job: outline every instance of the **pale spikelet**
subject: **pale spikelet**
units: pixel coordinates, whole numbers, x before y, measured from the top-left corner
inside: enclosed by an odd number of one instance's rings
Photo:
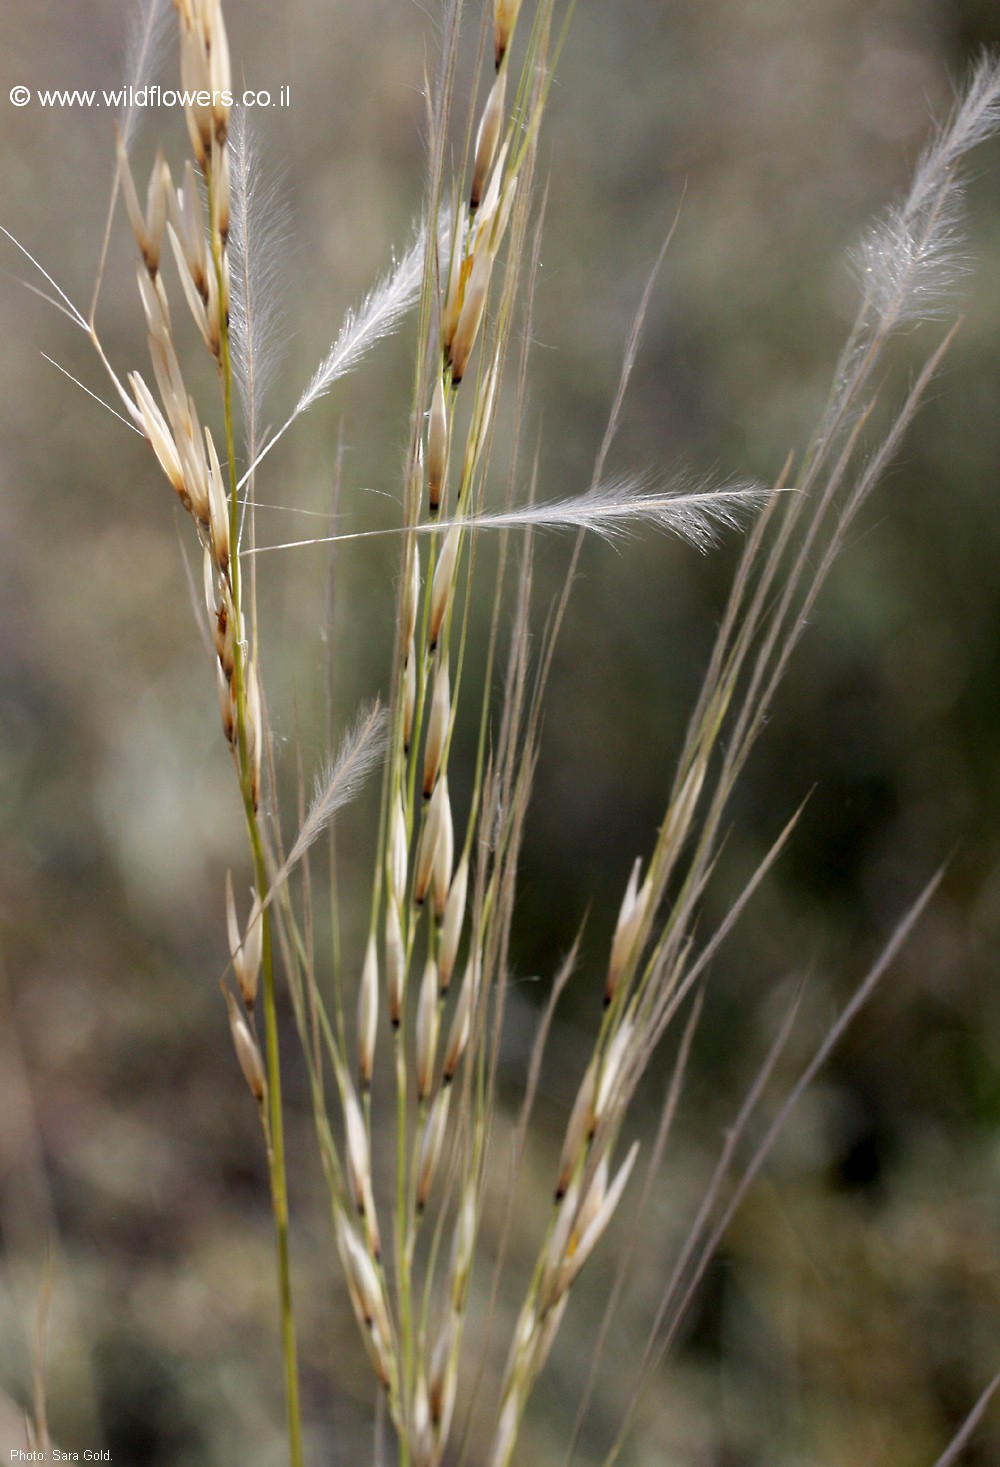
[[[218,621],[219,609],[217,603],[217,583],[215,563],[208,545],[203,548],[203,588],[207,613],[213,632],[213,641]],[[216,639],[216,650],[219,651],[219,645]]]
[[[502,1410],[494,1437],[492,1449],[488,1462],[488,1467],[507,1467],[516,1442],[519,1428],[522,1405],[519,1395],[515,1393],[508,1397]]]
[[[416,1204],[418,1212],[423,1212],[430,1193],[441,1157],[447,1125],[451,1094],[450,1087],[439,1090],[432,1104],[421,1142],[417,1174]]]
[[[505,197],[512,198],[516,176],[505,185],[504,180],[506,162],[509,149],[509,140],[505,140],[497,155],[486,191],[483,197],[476,217],[470,254],[476,256],[486,253],[495,256],[497,248],[493,247],[494,229],[502,192]]]
[[[536,1337],[534,1353],[534,1370],[540,1370],[550,1352],[562,1321],[569,1298],[568,1290],[562,1294],[557,1303],[546,1310],[540,1322],[540,1328]]]
[[[401,793],[397,793],[394,803],[388,847],[387,871],[390,887],[390,895],[394,903],[401,903],[405,896],[408,867],[408,842],[406,820]]]
[[[167,196],[172,187],[169,170],[161,152],[157,153],[150,176],[145,213],[141,210],[123,138],[119,135],[117,139],[119,174],[122,191],[132,231],[148,272],[153,276],[158,272],[167,207]]]
[[[368,941],[359,985],[357,1026],[359,1083],[365,1092],[370,1088],[373,1069],[376,1040],[379,1003],[379,986],[377,952],[375,939],[373,934]]]
[[[633,867],[620,911],[613,939],[604,996],[605,1006],[610,1004],[616,991],[624,968],[631,955],[646,912],[650,893],[650,886],[648,878],[640,892],[637,885],[642,862],[637,859]]]
[[[456,1314],[461,1315],[464,1311],[478,1228],[478,1194],[474,1175],[470,1176],[465,1184],[456,1222],[449,1281],[451,1304]]]
[[[436,649],[443,621],[450,601],[453,588],[462,532],[460,526],[452,526],[447,535],[435,570],[432,586],[428,634],[431,651]]]
[[[209,526],[209,469],[204,449],[200,440],[179,431],[175,421],[175,442],[181,456],[187,494],[190,501],[190,511],[202,530],[207,530]],[[190,423],[193,417],[193,404],[189,399],[187,419]]]
[[[415,1058],[418,1099],[426,1100],[432,1090],[434,1062],[437,1050],[440,1015],[438,966],[432,955],[427,959],[422,977],[418,999],[415,1042]]]
[[[465,915],[469,869],[469,860],[467,854],[463,854],[449,891],[441,928],[438,959],[441,994],[447,993],[459,945]]]
[[[204,430],[208,459],[209,515],[212,546],[216,561],[224,575],[228,567],[230,545],[229,534],[229,507],[220,464],[210,429],[206,426]]]
[[[451,716],[451,694],[448,664],[446,659],[442,658],[438,665],[435,677],[424,752],[423,777],[422,787],[425,798],[429,798],[434,790],[439,773]]]
[[[606,1152],[600,1159],[587,1192],[577,1210],[573,1225],[570,1251],[575,1251],[578,1242],[599,1213],[607,1192],[610,1173],[610,1162],[609,1157]]]
[[[211,87],[204,33],[195,23],[194,17],[187,6],[178,6],[181,18],[180,63],[182,88],[192,99],[185,107],[185,116],[193,152],[198,162],[204,167],[210,150],[213,133],[213,122],[211,106],[199,100],[199,95],[210,95]]]
[[[184,295],[195,323],[207,347],[213,350],[206,299],[202,294],[193,277],[188,259],[174,226],[171,222],[167,227],[168,236]]]
[[[385,930],[385,957],[387,997],[391,1027],[396,1031],[400,1027],[404,997],[406,965],[398,904],[393,900],[389,900],[386,905]]]
[[[450,887],[454,857],[454,836],[453,817],[450,799],[446,792],[442,799],[442,816],[435,851],[431,879],[432,908],[436,920],[440,923],[444,920]],[[442,786],[448,782],[442,779]]]
[[[431,1426],[430,1409],[426,1382],[422,1374],[418,1378],[414,1395],[412,1414],[412,1422],[409,1435],[412,1457],[413,1467],[433,1467],[434,1455],[434,1447]]]
[[[551,1301],[554,1297],[554,1285],[571,1244],[571,1239],[580,1208],[580,1177],[578,1173],[570,1183],[560,1202],[556,1219],[546,1247],[539,1290],[539,1297],[543,1304]]]
[[[209,268],[208,251],[204,213],[193,166],[189,160],[185,165],[183,184],[179,191],[170,190],[167,197],[170,218],[181,250],[196,291],[205,304],[208,299],[208,276],[213,273]]]
[[[445,1442],[448,1438],[457,1389],[457,1369],[453,1350],[457,1320],[453,1313],[447,1312],[440,1328],[432,1351],[428,1376],[428,1403],[435,1436],[439,1444]]]
[[[387,1384],[391,1373],[389,1363],[392,1333],[388,1310],[380,1278],[372,1258],[342,1211],[337,1211],[336,1222],[338,1247],[353,1300],[360,1317],[371,1332],[384,1365],[386,1377],[382,1384]]]
[[[234,669],[234,616],[230,591],[227,583],[223,580],[217,605],[210,605],[210,617],[213,640],[221,668],[226,677],[227,681],[231,680]],[[211,581],[206,581],[206,593],[211,595],[214,591],[215,578],[213,573]],[[206,546],[206,554],[210,566],[214,567],[215,563]]]
[[[521,0],[494,0],[494,37],[495,65],[499,68],[507,51],[520,8]]]
[[[347,1168],[353,1201],[359,1215],[364,1221],[369,1250],[373,1258],[377,1260],[380,1254],[380,1243],[375,1213],[372,1189],[370,1154],[367,1130],[358,1099],[350,1083],[345,1076],[342,1094],[345,1130]]]
[[[444,380],[439,376],[436,382],[429,419],[427,442],[427,455],[428,501],[430,514],[437,514],[441,503],[447,471],[450,436]]]
[[[493,264],[493,258],[488,248],[483,246],[476,255],[465,290],[461,309],[449,351],[453,384],[458,385],[464,376],[478,333],[485,307]]]
[[[230,684],[221,666],[217,662],[216,666],[217,678],[217,688],[222,725],[224,734],[231,747],[234,743],[236,736],[236,721]]]
[[[153,279],[144,268],[138,267],[137,272],[137,279],[144,312],[151,337],[159,344],[170,347],[172,352],[170,315],[168,302],[159,274]]]
[[[474,955],[469,959],[462,982],[450,1029],[443,1062],[443,1083],[450,1086],[468,1041],[479,988],[479,959]]]
[[[215,141],[224,148],[226,142],[230,109],[226,97],[232,95],[232,82],[228,41],[221,4],[215,3],[212,7],[212,21],[209,51],[210,89],[212,93],[212,106]]]
[[[416,652],[412,642],[404,666],[403,711],[403,746],[404,754],[408,754],[411,746],[416,706],[417,691]]]
[[[231,196],[230,169],[228,148],[217,140],[213,140],[212,151],[212,190],[211,194],[212,212],[211,224],[214,234],[225,244],[230,229]]]
[[[470,210],[475,210],[479,205],[486,180],[494,161],[504,115],[506,84],[506,68],[496,77],[483,112],[477,135],[474,156],[474,168],[470,194]]]
[[[594,1125],[594,1107],[598,1068],[598,1063],[596,1055],[590,1062],[580,1086],[570,1116],[561,1154],[555,1196],[558,1201],[565,1196]]]
[[[128,379],[138,410],[140,423],[168,480],[179,496],[190,504],[181,465],[172,435],[151,393],[138,373],[131,373]]]
[[[132,7],[126,33],[124,74],[128,97],[132,97],[156,78],[170,26],[171,10],[170,0],[146,0]],[[145,108],[124,103],[119,118],[119,128],[126,151],[130,149],[145,115]]]
[[[256,659],[254,655],[245,666],[245,707],[244,722],[246,734],[247,754],[252,774],[252,797],[254,811],[259,807],[260,779],[263,743],[262,709]]]
[[[231,76],[228,44],[221,6],[217,0],[175,0],[180,17],[181,35],[181,76],[184,89],[190,94],[185,101],[185,111],[193,149],[200,164],[206,167],[213,143],[225,144],[229,110],[228,102],[222,94],[231,94]]]
[[[703,753],[699,753],[685,776],[678,794],[671,804],[660,837],[660,843],[665,850],[671,850],[679,846],[686,838],[707,772],[708,761]]]
[[[258,1046],[246,1021],[240,1012],[232,994],[224,988],[233,1043],[242,1072],[252,1094],[259,1104],[263,1105],[267,1088],[263,1061]]]
[[[415,902],[420,905],[424,902],[429,889],[443,823],[447,817],[450,821],[450,806],[447,789],[447,780],[443,777],[435,788],[425,815],[418,844],[414,875],[413,894]]]
[[[263,923],[260,906],[254,892],[254,899],[243,940],[242,964],[235,968],[243,997],[248,1010],[252,1010],[257,994],[261,969],[263,944]]]
[[[586,1221],[581,1208],[580,1226],[582,1230],[578,1237],[571,1239],[572,1247],[568,1250],[555,1285],[554,1302],[572,1286],[600,1238],[606,1230],[618,1206],[632,1170],[638,1153],[638,1142],[635,1142],[610,1186],[604,1194],[602,1184],[599,1205],[593,1208],[588,1208]]]
[[[242,948],[242,939],[236,912],[231,873],[227,869],[225,887],[225,898],[227,925],[227,933],[231,957],[235,965],[236,955]]]
[[[154,375],[164,409],[175,437],[175,444],[180,455],[183,447],[190,447],[194,440],[194,427],[190,411],[190,405],[177,360],[171,343],[158,338],[150,331],[148,343]]]
[[[239,107],[231,115],[229,140],[231,191],[231,211],[228,247],[231,269],[230,331],[233,369],[247,424],[248,452],[253,456],[262,408],[280,363],[286,334],[283,328],[284,281],[282,262],[287,254],[288,212],[275,181],[259,165],[256,135],[246,108]]]
[[[632,1020],[624,1020],[614,1035],[601,1063],[591,1125],[591,1135],[610,1109],[615,1100],[626,1069],[635,1032]]]
[[[218,360],[220,356],[221,347],[222,323],[224,308],[220,300],[219,281],[215,268],[210,268],[207,277],[207,287],[205,312],[208,326],[207,345],[211,354]],[[221,261],[223,283],[228,279],[227,266],[227,258],[223,253]]]
[[[236,912],[232,886],[231,874],[227,870],[226,885],[226,904],[227,928],[232,965],[247,1012],[252,1012],[258,990],[262,956],[263,928],[259,904],[255,901],[248,921],[246,933],[241,934]]]

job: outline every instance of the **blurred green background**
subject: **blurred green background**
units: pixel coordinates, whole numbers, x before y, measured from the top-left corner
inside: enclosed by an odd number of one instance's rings
[[[917,934],[803,1106],[728,1237],[675,1352],[644,1399],[624,1461],[646,1467],[907,1467],[932,1463],[1000,1361],[1000,760],[1000,411],[1000,146],[972,158],[963,328],[898,462],[857,526],[820,604],[741,789],[705,921],[716,920],[794,809],[813,791],[789,851],[714,965],[689,1084],[654,1205],[636,1222],[645,1260],[621,1308],[579,1462],[599,1461],[642,1348],[653,1302],[722,1140],[798,982],[808,979],[799,1026],[770,1101],[793,1079],[901,913],[942,861],[947,878]],[[184,567],[192,537],[142,444],[53,369],[43,352],[107,395],[84,337],[19,282],[42,283],[6,241],[0,251],[0,905],[0,1391],[25,1404],[47,1239],[56,1239],[48,1376],[53,1433],[63,1446],[109,1448],[119,1464],[280,1463],[282,1411],[266,1193],[255,1119],[234,1067],[217,981],[227,963],[222,897],[226,867],[248,884],[238,806]],[[674,217],[678,227],[653,299],[613,467],[772,477],[808,439],[858,296],[844,255],[871,217],[903,188],[924,141],[981,47],[1000,44],[1000,13],[985,0],[580,0],[551,100],[538,171],[548,191],[526,441],[539,437],[544,498],[585,488],[645,276]],[[739,547],[731,539],[711,556],[644,532],[619,547],[588,544],[556,661],[523,869],[507,1087],[516,1101],[525,1045],[548,980],[588,912],[583,957],[554,1038],[525,1188],[542,1199],[599,1001],[603,957],[631,861],[648,853]],[[288,205],[285,357],[268,412],[276,422],[420,210],[424,161],[423,69],[435,63],[440,9],[392,0],[239,0],[226,10],[235,74],[254,87],[291,86],[291,106],[258,116],[261,149]],[[109,112],[9,106],[8,88],[119,86],[124,4],[77,0],[0,13],[0,216],[81,306],[91,293],[114,159]],[[377,541],[339,551],[330,590],[326,551],[314,548],[262,559],[269,706],[287,772],[323,759],[326,662],[332,663],[338,726],[387,680],[396,552]],[[391,522],[406,434],[413,329],[382,348],[274,453],[260,482],[263,536],[275,542],[324,529],[339,455],[344,528]],[[288,1065],[304,1382],[312,1462],[370,1461],[371,1388],[331,1252],[301,1073]],[[609,1245],[571,1312],[527,1420],[520,1462],[560,1463],[615,1247]],[[118,219],[102,300],[103,335],[122,370],[146,365],[128,234]],[[372,808],[362,803],[341,825],[345,890],[358,897],[369,873]],[[161,139],[173,162],[186,154],[180,116],[149,116],[133,155],[140,178]],[[540,547],[540,616],[567,565],[570,542],[554,535]],[[896,393],[941,330],[915,330],[893,353]],[[963,1461],[1000,1465],[1000,1409],[993,1406]],[[514,1254],[524,1264],[539,1211],[528,1204]],[[344,949],[360,954],[362,914],[349,908]],[[480,12],[466,8],[471,49]]]

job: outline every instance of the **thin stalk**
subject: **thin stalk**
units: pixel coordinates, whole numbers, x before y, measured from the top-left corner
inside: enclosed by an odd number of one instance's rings
[[[262,1113],[275,1229],[280,1318],[290,1467],[303,1467],[303,1456],[296,1341],[290,1272],[288,1200],[272,936],[272,916],[269,908],[262,911],[262,1003],[264,1019],[267,1096]],[[238,773],[257,892],[263,894],[268,888],[267,864],[257,810],[256,789],[247,732],[247,688],[243,628],[239,547],[239,515],[232,398],[232,370],[227,313],[223,310],[220,326],[220,357],[229,484],[229,528],[231,552],[227,571],[238,635],[234,637],[234,673]],[[220,300],[224,299],[222,244],[213,232],[212,256]],[[212,178],[208,175],[208,214],[212,218]],[[263,738],[263,729],[257,729],[256,738]]]

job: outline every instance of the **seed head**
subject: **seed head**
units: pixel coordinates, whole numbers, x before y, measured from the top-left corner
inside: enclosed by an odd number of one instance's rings
[[[418,1166],[416,1203],[418,1212],[423,1212],[432,1187],[441,1155],[446,1129],[450,1104],[451,1090],[446,1088],[437,1091],[422,1137]]]
[[[461,544],[461,526],[456,523],[449,530],[436,566],[432,586],[429,631],[429,643],[432,651],[436,649],[442,624],[450,601],[454,585],[456,565]]]
[[[465,289],[461,311],[450,348],[453,384],[458,385],[463,377],[476,340],[485,307],[493,263],[493,257],[488,247],[484,245],[476,254],[469,279]]]
[[[622,903],[613,940],[604,997],[606,1007],[611,1003],[628,960],[633,954],[633,949],[645,916],[651,892],[649,877],[639,892],[638,883],[641,861],[637,859],[633,867]]]
[[[469,865],[468,857],[464,853],[449,889],[441,930],[438,959],[441,994],[447,994],[460,940],[466,908]]]
[[[473,955],[466,967],[450,1029],[443,1062],[443,1083],[450,1086],[468,1042],[479,986],[479,972],[478,959]]]
[[[443,777],[435,788],[425,815],[417,851],[415,866],[413,895],[416,903],[422,905],[428,892],[432,878],[439,840],[444,822],[451,822],[450,805],[447,790],[447,780]]]
[[[232,1038],[238,1061],[250,1091],[259,1105],[264,1106],[267,1090],[264,1065],[257,1043],[246,1020],[240,1012],[232,994],[224,987]]]
[[[494,26],[495,62],[498,70],[506,54],[519,12],[521,0],[494,0]]]
[[[446,656],[442,656],[436,671],[424,753],[423,780],[423,791],[425,799],[430,797],[437,781],[451,716],[451,696],[449,670]]]
[[[594,1105],[597,1077],[597,1056],[589,1064],[577,1094],[568,1124],[561,1155],[555,1196],[557,1200],[564,1197],[594,1125]]]
[[[422,1101],[427,1099],[432,1087],[434,1062],[436,1057],[440,1018],[438,967],[433,957],[429,957],[426,962],[420,988],[417,1011],[416,1030],[416,1069],[418,1098]]]
[[[506,82],[506,68],[496,76],[483,112],[476,139],[474,169],[470,195],[470,210],[474,211],[479,205],[485,183],[495,158],[504,113]]]
[[[429,510],[432,515],[437,514],[442,500],[447,472],[450,436],[446,396],[443,377],[438,376],[433,397],[429,420],[427,442],[427,469]]]
[[[377,1029],[379,995],[378,990],[378,965],[375,939],[373,934],[368,940],[359,988],[357,1027],[358,1033],[358,1065],[359,1083],[364,1091],[370,1087],[373,1068]]]
[[[408,868],[408,843],[406,829],[406,822],[401,793],[396,798],[389,841],[388,866],[388,873],[390,884],[390,898],[398,904],[404,899]]]
[[[394,1030],[398,1029],[401,1023],[406,967],[398,904],[391,899],[386,903],[385,937],[386,980],[390,1022]]]
[[[224,575],[228,567],[230,546],[229,533],[229,507],[218,457],[210,430],[206,425],[204,430],[208,457],[208,474],[210,529],[213,550],[220,570]]]

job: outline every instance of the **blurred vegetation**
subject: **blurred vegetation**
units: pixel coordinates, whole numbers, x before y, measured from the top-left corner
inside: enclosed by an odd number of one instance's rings
[[[962,332],[890,478],[875,498],[819,606],[741,791],[705,922],[718,918],[799,802],[811,795],[789,851],[715,963],[678,1127],[651,1208],[634,1222],[645,1261],[621,1306],[580,1461],[601,1461],[667,1270],[725,1133],[797,984],[805,980],[801,1019],[773,1093],[790,1084],[908,902],[943,861],[948,873],[930,913],[805,1104],[727,1238],[676,1351],[643,1401],[625,1461],[705,1467],[908,1467],[931,1463],[1000,1362],[1000,973],[1000,522],[994,501],[1000,450],[1000,148],[975,155]],[[48,1369],[52,1429],[60,1443],[109,1447],[119,1463],[280,1463],[282,1403],[274,1320],[270,1219],[255,1119],[237,1075],[216,982],[225,965],[224,870],[245,871],[241,823],[184,571],[192,547],[144,448],[40,357],[43,351],[103,394],[83,336],[17,283],[28,267],[5,245],[0,303],[0,626],[0,1242],[0,1388],[21,1405],[29,1398],[35,1307],[49,1237],[56,1257]],[[988,0],[586,0],[577,7],[541,152],[547,195],[532,374],[531,448],[537,433],[545,498],[584,488],[617,379],[624,337],[652,259],[676,218],[613,466],[772,477],[807,440],[857,300],[844,252],[899,189],[977,49],[1000,43],[1000,15]],[[738,547],[710,555],[647,535],[586,548],[555,668],[523,874],[507,1084],[514,1105],[536,1004],[585,917],[582,966],[565,1001],[539,1115],[561,1124],[600,1003],[601,964],[631,861],[649,850]],[[380,0],[246,0],[227,13],[232,51],[249,85],[291,86],[292,107],[258,120],[292,212],[287,248],[289,348],[273,411],[279,414],[420,210],[423,163],[422,70],[435,45],[435,9]],[[332,664],[336,728],[387,678],[396,553],[378,540],[329,555],[321,547],[261,559],[269,707],[293,789],[297,743],[309,772],[326,749],[326,668]],[[336,479],[344,528],[392,521],[409,399],[410,339],[404,331],[272,455],[260,497],[321,515],[265,514],[261,534],[272,541],[323,531]],[[113,166],[110,115],[4,106],[0,222],[17,233],[78,303],[89,299]],[[313,1461],[369,1460],[371,1392],[330,1247],[302,1077],[289,1067],[296,1263]],[[5,75],[33,87],[118,85],[123,7],[115,0],[73,7],[7,7],[0,16]],[[599,1256],[530,1416],[521,1461],[561,1462],[613,1259]],[[107,340],[129,368],[145,354],[125,229],[118,229],[102,298]],[[371,806],[361,802],[340,827],[346,953],[360,955],[357,899],[369,875]],[[541,617],[566,570],[570,544],[555,536],[539,547]],[[550,1182],[553,1139],[541,1135],[527,1165],[525,1226]],[[1000,1412],[994,1405],[963,1460],[1000,1464]],[[140,175],[163,131],[183,150],[181,118],[160,113],[147,122],[137,153]],[[898,349],[897,392],[937,325]]]

